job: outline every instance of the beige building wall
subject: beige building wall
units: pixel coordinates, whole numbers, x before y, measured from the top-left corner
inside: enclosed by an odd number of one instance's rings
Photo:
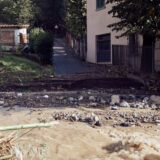
[[[96,10],[96,0],[87,0],[87,44],[87,61],[93,63],[97,63],[96,46],[96,36],[99,35],[111,33],[111,45],[115,44],[120,45],[127,45],[128,43],[128,39],[125,37],[117,39],[116,36],[122,34],[119,32],[114,32],[110,30],[112,29],[107,27],[107,26],[119,20],[114,18],[113,19],[112,15],[109,15],[108,12],[111,8],[111,5],[109,4],[105,6],[107,7],[99,10]],[[111,50],[111,54],[112,56],[112,52]],[[109,62],[112,63],[112,62],[113,61]]]

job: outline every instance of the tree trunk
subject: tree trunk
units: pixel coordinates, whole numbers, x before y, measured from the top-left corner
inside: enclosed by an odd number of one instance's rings
[[[146,34],[144,35],[143,36],[143,46],[142,51],[141,66],[141,71],[147,73],[152,73],[154,70],[154,58],[155,42],[155,36],[153,35]]]
[[[155,42],[155,37],[154,35],[150,35],[147,34],[143,35],[143,46],[142,50],[141,65],[141,71],[147,73],[152,73],[154,70],[154,58]]]

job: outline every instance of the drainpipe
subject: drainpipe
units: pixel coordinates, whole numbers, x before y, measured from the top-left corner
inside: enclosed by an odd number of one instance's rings
[[[153,41],[152,46],[152,75],[154,75],[155,69],[155,43]]]

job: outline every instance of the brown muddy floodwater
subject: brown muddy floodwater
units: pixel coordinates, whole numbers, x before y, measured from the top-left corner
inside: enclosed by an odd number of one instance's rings
[[[23,153],[23,160],[160,160],[160,139],[158,126],[147,130],[139,127],[121,128],[114,128],[108,125],[102,127],[96,128],[91,128],[88,124],[82,123],[76,123],[60,121],[60,124],[57,125],[50,128],[46,128],[27,130],[15,131],[16,138],[13,144]],[[23,109],[22,110],[18,109],[13,111],[1,111],[0,118],[1,126],[8,125],[35,123],[39,122],[41,120],[53,121],[52,114],[56,109],[43,109],[39,110]],[[6,135],[12,133],[12,132],[4,132],[0,133]]]

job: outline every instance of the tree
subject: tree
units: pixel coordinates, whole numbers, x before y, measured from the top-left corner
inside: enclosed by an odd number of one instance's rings
[[[13,10],[11,10],[11,9],[13,5],[13,1],[7,0],[2,1],[4,0],[0,0],[0,23],[8,23],[6,24],[11,23],[12,23],[12,22],[14,18],[13,14]]]
[[[33,17],[32,10],[32,4],[31,0],[0,0],[0,23],[13,24],[28,24]]]
[[[87,13],[86,8],[86,0],[68,0],[67,3],[67,10],[66,23],[67,27],[72,34],[72,35],[76,35],[75,36],[80,38],[86,35],[86,11]]]
[[[65,0],[0,0],[0,23],[13,24],[29,24],[33,27],[41,27],[45,30],[52,32],[54,29],[54,27],[56,24],[60,26],[61,28],[64,27],[65,13]]]
[[[34,17],[33,25],[37,27],[41,27],[45,30],[52,32],[54,31],[54,26],[56,25],[60,25],[58,26],[62,27],[64,26],[65,12],[65,1],[63,0],[32,0],[34,4],[35,8]]]
[[[107,3],[111,3],[113,5],[112,9],[107,13],[112,14],[113,14],[113,17],[118,18],[119,20],[120,21],[109,25],[108,27],[112,27],[113,29],[111,30],[119,31],[123,31],[123,32],[119,37],[123,36],[127,36],[133,34],[139,34],[143,36],[143,49],[142,53],[141,70],[145,72],[152,72],[153,60],[154,55],[153,57],[154,52],[152,50],[152,46],[154,48],[158,32],[159,32],[160,28],[160,1],[158,0],[107,0]]]
[[[30,0],[14,0],[14,5],[12,9],[13,9],[15,16],[15,23],[20,24],[26,24],[30,23],[30,22],[33,18],[33,12],[32,12],[34,8],[33,9],[32,1]]]

